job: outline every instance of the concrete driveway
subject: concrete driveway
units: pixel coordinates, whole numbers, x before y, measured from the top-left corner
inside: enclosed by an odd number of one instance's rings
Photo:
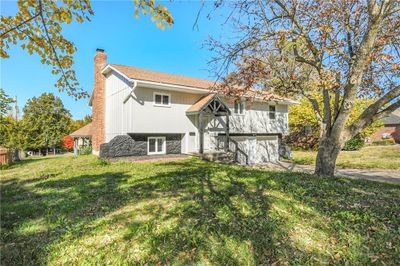
[[[359,178],[368,180],[385,182],[396,183],[400,184],[400,170],[371,169],[349,169],[336,169],[335,175],[344,176],[352,178]],[[257,165],[257,167],[269,169],[289,171],[299,172],[314,173],[314,166],[310,165],[301,165],[295,164],[291,162],[271,162],[268,163]]]

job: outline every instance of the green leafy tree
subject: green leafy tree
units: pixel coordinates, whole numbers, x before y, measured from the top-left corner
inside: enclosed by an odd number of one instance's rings
[[[13,149],[17,149],[18,150],[23,148],[24,136],[23,130],[22,130],[21,126],[21,122],[16,120],[15,118],[10,115],[7,115],[1,119],[0,128],[0,146]]]
[[[3,89],[0,89],[0,147],[15,148],[17,145],[17,131],[16,133],[17,126],[17,122],[9,113],[12,108],[11,103],[14,103],[13,99],[8,96]]]
[[[53,95],[52,93],[45,93],[38,97],[30,98],[23,109],[24,116],[20,123],[24,133],[23,145],[25,149],[39,149],[47,147],[61,147],[63,137],[69,134],[70,129],[71,115],[69,111],[64,106],[61,100]]]
[[[11,109],[11,103],[13,103],[13,99],[8,96],[3,89],[0,88],[0,119],[3,119]]]
[[[306,126],[311,127],[314,133],[319,136],[322,132],[319,132],[319,126],[318,121],[315,115],[313,107],[310,101],[306,98],[299,99],[299,104],[294,105],[290,106],[289,113],[289,126],[291,131],[297,131],[301,130]],[[364,109],[374,102],[374,99],[357,99],[354,103],[354,107],[350,116],[347,122],[347,125],[350,125],[360,116]],[[366,137],[371,135],[379,128],[383,125],[381,120],[377,120],[368,126],[364,128],[361,132],[361,137]],[[322,104],[323,100],[322,95],[315,94],[313,97],[317,100],[318,104]],[[331,104],[332,108],[334,103],[332,100]]]
[[[92,122],[92,117],[90,115],[86,115],[83,119],[73,120],[71,122],[71,127],[70,131],[71,133],[75,131]]]
[[[30,54],[35,54],[40,56],[42,64],[50,65],[52,68],[52,73],[59,76],[59,78],[55,85],[60,91],[66,91],[67,94],[79,98],[86,97],[89,95],[80,86],[73,68],[74,60],[73,56],[77,49],[73,42],[65,38],[63,34],[63,30],[64,26],[73,22],[82,23],[85,21],[90,21],[90,17],[95,14],[92,9],[90,0],[81,0],[77,1],[67,0],[60,1],[46,0],[18,0],[18,12],[13,16],[1,16],[0,33],[0,54],[1,58],[9,58],[8,50],[10,46],[19,44],[21,48],[25,50]],[[150,16],[157,26],[163,29],[167,26],[171,26],[174,22],[172,17],[167,8],[160,4],[156,4],[154,0],[133,0],[135,16],[138,17],[140,13]]]

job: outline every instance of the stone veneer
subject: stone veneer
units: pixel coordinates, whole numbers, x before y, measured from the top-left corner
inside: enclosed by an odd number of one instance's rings
[[[131,134],[129,135],[122,135],[114,137],[110,142],[102,144],[100,147],[100,157],[105,158],[110,158],[128,156],[142,156],[147,155],[147,138],[150,136],[162,136],[166,137],[166,154],[181,154],[181,142],[182,134]]]

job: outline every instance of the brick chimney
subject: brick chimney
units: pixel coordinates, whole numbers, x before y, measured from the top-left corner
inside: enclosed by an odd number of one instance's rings
[[[105,78],[101,71],[106,66],[107,62],[107,56],[103,49],[96,49],[96,54],[94,58],[94,83],[92,105],[92,113],[93,123],[92,121],[93,128],[92,143],[93,153],[98,154],[100,149],[100,145],[105,142]]]

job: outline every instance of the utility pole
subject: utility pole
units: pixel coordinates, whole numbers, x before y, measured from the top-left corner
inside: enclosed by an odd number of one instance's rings
[[[16,121],[18,121],[19,117],[19,109],[17,100],[17,96],[15,96],[14,99],[14,116]]]
[[[14,99],[14,115],[15,121],[18,122],[19,116],[19,110],[17,96],[15,96]],[[18,161],[21,159],[20,156],[20,152],[18,148],[16,148],[15,151],[15,160]],[[17,127],[18,127],[18,123],[17,122]]]

